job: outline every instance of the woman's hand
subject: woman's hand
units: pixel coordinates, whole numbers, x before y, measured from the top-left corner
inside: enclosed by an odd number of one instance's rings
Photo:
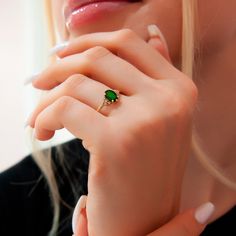
[[[190,149],[192,124],[192,115],[197,99],[197,89],[193,82],[176,68],[155,49],[132,31],[128,29],[113,32],[88,34],[77,38],[60,53],[61,59],[46,69],[32,82],[37,89],[50,90],[48,94],[39,104],[33,113],[29,121],[30,126],[35,128],[35,136],[40,140],[46,140],[51,138],[56,130],[65,128],[77,137],[83,140],[83,145],[90,153],[90,161],[88,181],[88,197],[87,206],[88,230],[90,235],[114,236],[119,235],[144,235],[167,222],[178,212],[182,179]],[[119,101],[111,105],[103,107],[99,114],[96,110],[103,99],[104,91],[111,88],[119,90],[121,95]]]
[[[202,205],[196,209],[191,209],[184,212],[180,214],[175,217],[170,221],[164,225],[146,236],[198,236],[204,229],[209,219],[213,213],[215,208],[213,204],[209,202]],[[87,198],[84,194],[79,200],[74,211],[73,218],[73,223],[72,221],[73,226],[74,236],[88,236],[87,226],[86,207],[86,200]]]

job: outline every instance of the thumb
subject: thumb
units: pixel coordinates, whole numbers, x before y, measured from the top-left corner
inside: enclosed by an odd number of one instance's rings
[[[72,219],[72,227],[74,235],[72,236],[88,236],[87,223],[86,205],[87,197],[86,195],[82,195],[77,203],[77,204],[74,211]]]
[[[169,222],[160,228],[150,234],[146,235],[149,236],[197,236],[201,234],[201,233],[204,229],[209,219],[212,215],[214,211],[215,207],[214,206],[211,202],[209,202],[202,205],[196,209],[191,209],[184,212],[180,214],[175,217]]]
[[[171,62],[168,46],[163,34],[157,26],[153,24],[154,25],[148,25],[148,29],[149,37],[150,37],[147,43],[153,47],[155,49],[166,59],[170,62]]]

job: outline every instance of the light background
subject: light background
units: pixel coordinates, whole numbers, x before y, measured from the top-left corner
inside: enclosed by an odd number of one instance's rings
[[[27,118],[37,103],[39,91],[37,91],[30,85],[24,86],[24,81],[31,75],[43,69],[46,65],[48,57],[46,47],[46,28],[42,23],[42,16],[43,12],[42,5],[43,0],[12,0],[8,1],[0,1],[0,74],[1,72],[0,81],[0,132],[0,171],[4,170],[20,160],[31,152],[30,145],[30,140],[28,136],[28,128],[24,130],[24,124]],[[44,147],[58,144],[74,137],[68,132],[64,130],[58,132],[54,139],[49,142],[39,142]]]

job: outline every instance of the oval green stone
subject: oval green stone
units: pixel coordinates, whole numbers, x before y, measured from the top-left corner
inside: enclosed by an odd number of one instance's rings
[[[114,101],[118,100],[118,96],[117,93],[112,90],[106,90],[105,93],[105,97],[108,101],[112,102],[116,102]]]

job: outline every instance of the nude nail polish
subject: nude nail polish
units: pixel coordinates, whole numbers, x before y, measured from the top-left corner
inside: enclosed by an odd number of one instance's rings
[[[163,43],[164,43],[167,48],[168,48],[167,45],[167,43],[164,36],[161,31],[158,27],[157,25],[153,24],[152,25],[148,25],[147,27],[150,38],[155,37],[159,37]]]
[[[33,117],[33,113],[34,114],[32,111],[26,120],[25,119],[24,127],[29,126],[31,121]]]
[[[198,207],[195,213],[195,218],[199,224],[206,224],[209,219],[212,215],[215,209],[215,207],[213,203],[209,202],[206,203]]]
[[[56,45],[52,48],[51,48],[49,52],[49,56],[51,56],[66,48],[68,46],[69,42],[67,41]]]
[[[36,136],[36,132],[34,128],[32,132],[32,137],[34,138],[38,138]]]
[[[161,31],[158,27],[157,25],[153,24],[147,26],[148,33],[150,38],[149,39],[149,43],[152,39],[153,40],[157,38],[161,41],[166,50],[167,54],[165,55],[166,59],[171,62],[171,59],[169,54],[169,50],[166,39],[165,38]]]
[[[24,124],[24,129],[25,129],[29,126],[27,120]]]
[[[157,37],[161,38],[161,40],[165,41],[164,37],[160,30],[157,26],[158,25],[153,24],[152,25],[148,25],[147,27],[148,31],[150,37]]]
[[[25,79],[24,84],[25,86],[31,83],[36,79],[37,79],[40,74],[41,73],[36,73],[32,75]]]

